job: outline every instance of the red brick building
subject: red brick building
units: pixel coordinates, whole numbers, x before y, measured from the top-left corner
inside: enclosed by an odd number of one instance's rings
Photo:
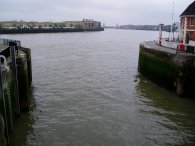
[[[195,0],[194,2],[190,4],[180,16],[180,20],[181,18],[180,22],[181,34],[181,38],[184,43],[188,43],[191,42],[192,44],[192,41],[194,45],[195,41]]]

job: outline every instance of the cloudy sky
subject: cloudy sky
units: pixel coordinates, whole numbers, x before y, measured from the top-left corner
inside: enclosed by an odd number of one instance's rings
[[[126,24],[160,24],[158,23],[170,24],[171,20],[171,15],[173,7],[173,0],[0,0],[0,21],[14,20],[35,21],[52,21],[54,22],[72,20],[81,20],[84,18],[99,20],[107,25],[115,25],[118,23],[119,25]],[[177,21],[179,20],[179,16],[189,4],[195,0],[175,0],[174,11],[174,20]]]

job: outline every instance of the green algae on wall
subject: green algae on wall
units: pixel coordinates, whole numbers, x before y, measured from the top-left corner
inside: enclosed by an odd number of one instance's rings
[[[2,107],[0,110],[0,113],[2,113],[5,120],[4,122],[6,122],[5,126],[5,130],[6,128],[8,133],[4,136],[8,139],[12,138],[11,137],[10,135],[11,135],[13,131],[14,122],[15,118],[15,113],[13,109],[15,108],[14,103],[13,104],[14,99],[13,92],[14,94],[14,89],[11,84],[13,83],[8,80],[7,83],[8,84],[4,87],[3,94],[5,102],[5,109],[3,109],[3,104]]]
[[[189,71],[188,72],[188,76],[186,78],[187,82],[186,80],[185,92],[186,90],[186,95],[193,97],[195,94],[195,65],[192,64],[187,66]]]
[[[139,58],[139,71],[145,76],[155,82],[169,89],[174,90],[174,82],[176,79],[177,70],[177,66],[171,61],[171,59],[165,56],[161,56],[154,54],[142,51],[140,51]]]
[[[5,128],[8,128],[9,135],[12,133],[13,129],[13,115],[11,103],[11,98],[9,93],[9,89],[4,89],[4,94],[5,102],[6,110],[5,108],[6,112],[6,117],[5,117],[7,120],[7,127]]]
[[[191,54],[176,52],[174,53],[170,51],[165,51],[161,48],[162,49],[156,48],[150,48],[150,46],[144,44],[144,43],[140,45],[139,59],[138,68],[141,74],[156,83],[164,87],[173,91],[177,94],[181,96],[194,97],[195,95],[195,55]]]
[[[6,139],[4,135],[4,129],[5,131],[4,123],[4,119],[2,115],[1,114],[1,110],[0,113],[0,146],[6,146],[7,144]]]
[[[21,107],[21,111],[28,110],[29,110],[30,98],[29,94],[31,88],[30,88],[32,80],[31,56],[31,50],[27,48],[23,48],[19,46],[17,53],[18,54],[14,54],[16,53],[14,46],[9,46],[8,50],[12,49],[11,56],[9,52],[6,57],[7,64],[5,64],[9,67],[3,68],[5,67],[0,65],[1,74],[0,75],[0,81],[1,85],[0,92],[1,93],[0,100],[0,146],[6,146],[10,144],[14,127],[14,122],[17,117],[20,113],[20,109]],[[19,95],[18,97],[18,93],[19,91]]]
[[[3,136],[0,140],[0,146],[7,146],[7,142],[5,136]]]
[[[3,89],[1,95],[2,93],[2,99],[0,103],[0,114],[2,114],[4,122],[5,136],[9,143],[9,141],[10,137],[11,139],[11,134],[13,130],[13,125],[15,116],[13,103],[14,99],[14,89],[11,84],[13,84],[12,76],[9,75],[11,75],[11,71],[4,73],[2,83],[3,86],[2,87]],[[0,126],[2,126],[1,124]]]

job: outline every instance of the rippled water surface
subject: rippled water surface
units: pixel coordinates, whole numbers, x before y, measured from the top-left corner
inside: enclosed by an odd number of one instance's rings
[[[137,68],[139,52],[139,43],[148,40],[153,40],[158,38],[158,32],[121,30],[107,30],[103,32],[67,33],[35,34],[0,35],[1,37],[21,40],[23,46],[28,47],[32,49],[32,61],[34,98],[32,100],[32,109],[30,113],[23,114],[16,122],[12,145],[15,146],[62,146],[66,145],[75,146],[127,146],[132,145],[136,146],[141,145],[195,145],[195,100],[181,98],[151,82],[139,75]]]

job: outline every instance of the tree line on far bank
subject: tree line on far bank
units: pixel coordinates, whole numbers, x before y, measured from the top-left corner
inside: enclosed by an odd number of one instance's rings
[[[0,27],[1,31],[3,29],[41,29],[54,28],[52,29],[57,28],[74,28],[81,29],[82,27],[82,25],[80,24],[75,24],[71,23],[67,24],[62,22],[54,23],[50,22],[52,23],[48,22],[0,22]]]

